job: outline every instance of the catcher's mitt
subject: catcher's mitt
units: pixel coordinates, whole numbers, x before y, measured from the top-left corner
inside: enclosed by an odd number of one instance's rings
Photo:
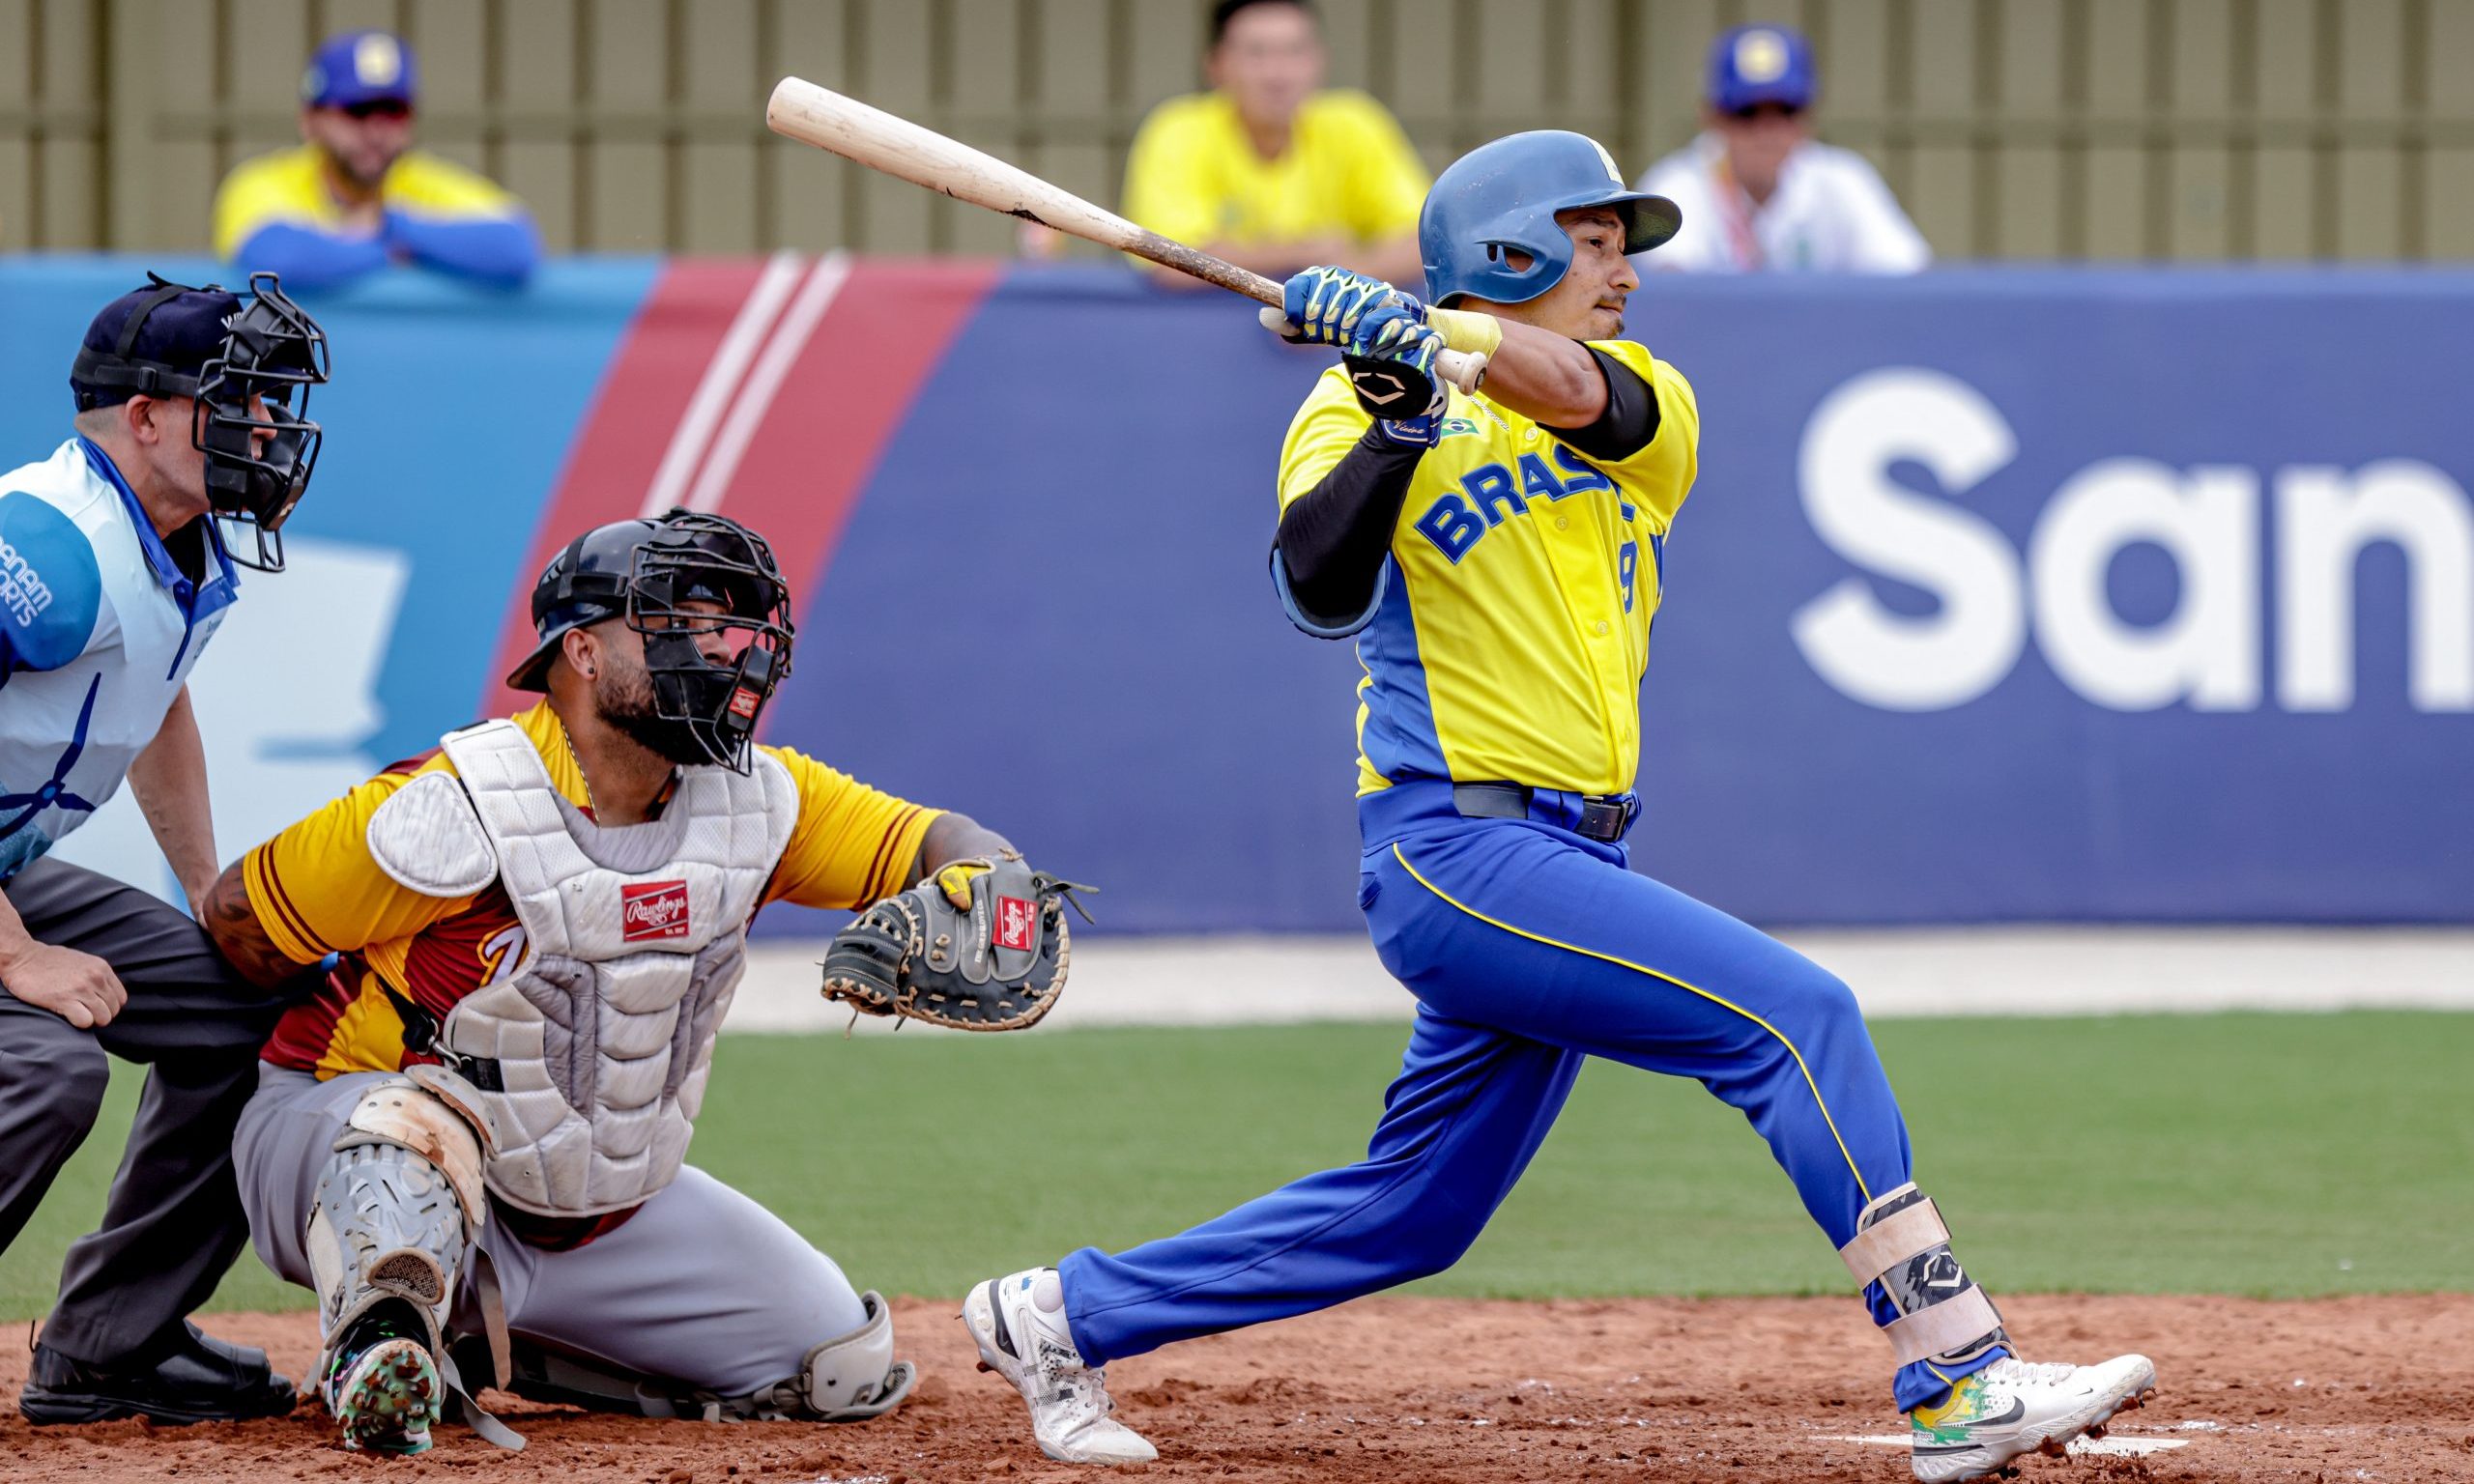
[[[951,865],[932,878],[869,906],[830,943],[823,963],[822,996],[873,1014],[901,1016],[965,1030],[997,1031],[1027,1027],[1048,1013],[1066,984],[1071,946],[1060,904],[1069,901],[1082,911],[1073,893],[1091,890],[1029,869],[1018,856],[967,863],[971,905],[966,913],[955,906],[937,880],[956,870]]]

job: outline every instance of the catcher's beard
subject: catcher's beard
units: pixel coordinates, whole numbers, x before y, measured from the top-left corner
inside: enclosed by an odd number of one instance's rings
[[[649,672],[639,663],[602,665],[592,678],[592,699],[599,717],[639,744],[668,761],[680,765],[705,764],[714,760],[688,722],[659,716]]]

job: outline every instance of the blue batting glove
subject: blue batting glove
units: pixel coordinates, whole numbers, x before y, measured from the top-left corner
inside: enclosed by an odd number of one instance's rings
[[[1419,347],[1426,337],[1433,337],[1439,349],[1443,343],[1438,332],[1428,326],[1424,303],[1412,296],[1395,290],[1390,298],[1369,304],[1356,316],[1345,349],[1349,355],[1362,357],[1416,360]]]
[[[1431,446],[1439,442],[1449,393],[1434,365],[1445,345],[1442,334],[1398,305],[1384,305],[1362,317],[1355,343],[1343,358],[1343,368],[1363,409],[1374,419],[1378,436],[1395,444]]]
[[[1286,336],[1295,342],[1347,349],[1363,316],[1372,307],[1409,297],[1380,280],[1336,267],[1312,267],[1291,276],[1283,286],[1283,313],[1293,332]],[[1423,305],[1417,305],[1417,316],[1423,319]]]

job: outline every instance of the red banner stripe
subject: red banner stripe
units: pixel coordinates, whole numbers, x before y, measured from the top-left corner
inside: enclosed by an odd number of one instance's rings
[[[762,531],[771,543],[795,602],[812,595],[852,513],[925,383],[1000,277],[1003,267],[996,262],[879,260],[854,259],[849,276],[802,347],[724,493],[718,510]]]
[[[771,399],[734,454],[738,462],[721,490],[692,475],[682,489],[706,497],[699,503],[753,527],[771,542],[795,603],[812,593],[860,497],[925,382],[1003,273],[999,262],[856,260],[801,264],[795,289],[780,304],[766,299],[755,353],[730,383],[730,409],[706,443],[732,446],[735,413],[745,396],[769,392]],[[681,262],[667,267],[605,379],[511,591],[499,658],[485,690],[485,714],[512,709],[522,699],[503,685],[503,674],[534,644],[528,599],[533,578],[568,540],[596,525],[635,516],[734,323],[751,304],[766,264]],[[795,309],[802,296],[832,292],[820,316],[801,320]],[[787,357],[777,385],[764,379]]]
[[[530,548],[509,580],[509,594],[497,660],[480,687],[482,715],[503,714],[529,700],[503,686],[503,675],[535,644],[529,604],[532,583],[554,555],[578,534],[595,526],[636,515],[668,445],[722,340],[766,267],[761,260],[689,261],[667,264],[618,349],[578,431],[555,493],[545,502]]]

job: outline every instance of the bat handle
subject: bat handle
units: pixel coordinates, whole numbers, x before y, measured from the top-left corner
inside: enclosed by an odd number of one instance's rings
[[[1446,382],[1466,394],[1475,395],[1484,380],[1488,366],[1487,357],[1480,353],[1444,350],[1436,356],[1436,369]]]
[[[1487,357],[1482,354],[1443,350],[1436,357],[1436,370],[1445,382],[1466,394],[1475,395],[1483,382],[1488,366]],[[1294,335],[1297,328],[1275,307],[1266,307],[1257,313],[1264,327],[1280,333]]]

